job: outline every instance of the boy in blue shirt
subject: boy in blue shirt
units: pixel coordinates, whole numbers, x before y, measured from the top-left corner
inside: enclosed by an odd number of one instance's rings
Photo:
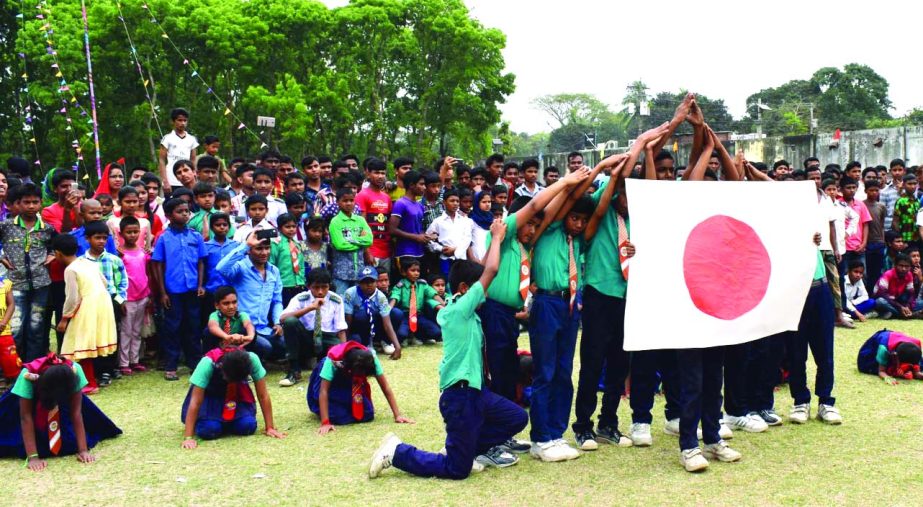
[[[217,269],[217,263],[241,244],[227,237],[232,233],[231,219],[228,214],[221,212],[214,212],[209,215],[207,219],[209,223],[210,239],[204,241],[206,254],[205,263],[205,275],[207,280],[205,284],[205,294],[201,301],[201,314],[202,326],[206,326],[210,314],[213,310],[215,303],[215,291],[228,283]]]
[[[343,296],[344,302],[345,318],[348,325],[348,339],[362,344],[370,349],[374,343],[381,343],[383,352],[391,356],[394,361],[401,358],[401,347],[390,319],[391,307],[388,302],[387,296],[377,288],[378,271],[374,268],[366,265],[361,271],[359,280],[357,285],[348,289]],[[381,338],[387,338],[388,343]]]
[[[204,271],[206,252],[202,235],[186,226],[190,217],[189,205],[181,199],[173,198],[164,203],[164,210],[170,223],[157,240],[151,259],[154,263],[153,275],[159,291],[164,312],[164,327],[162,335],[163,354],[166,360],[165,369],[165,380],[178,381],[177,368],[181,346],[188,366],[193,371],[202,355],[201,344],[200,297],[204,296]]]
[[[525,427],[527,420],[526,412],[513,402],[489,391],[484,384],[484,367],[483,360],[484,334],[476,310],[485,300],[485,287],[489,286],[498,271],[501,245],[506,232],[506,224],[499,220],[492,223],[491,231],[496,239],[490,247],[483,267],[472,261],[459,261],[451,268],[450,285],[458,291],[452,301],[439,313],[438,322],[444,329],[444,355],[440,367],[440,388],[442,392],[439,405],[446,427],[445,453],[425,452],[402,442],[392,433],[388,433],[372,458],[369,471],[370,478],[378,477],[384,469],[392,466],[418,476],[457,479],[464,479],[473,471],[481,471],[485,464],[500,467],[510,466],[519,461],[516,457],[504,451],[502,445]]]

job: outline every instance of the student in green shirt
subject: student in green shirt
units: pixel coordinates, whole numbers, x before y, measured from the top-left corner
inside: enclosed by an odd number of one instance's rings
[[[373,239],[371,230],[364,217],[354,214],[355,208],[355,191],[350,188],[340,188],[337,192],[337,201],[340,211],[331,221],[329,227],[330,242],[333,248],[331,255],[331,267],[333,278],[333,289],[338,294],[345,294],[346,290],[355,284],[364,265],[364,250],[372,245]]]
[[[415,334],[414,344],[420,344],[417,338],[422,337],[425,344],[433,344],[441,340],[441,330],[437,324],[424,315],[424,310],[428,308],[437,312],[443,308],[444,302],[437,294],[435,289],[420,278],[421,270],[421,264],[419,260],[409,257],[401,264],[403,279],[392,288],[389,302],[392,309],[390,317],[398,338],[402,342],[406,341],[411,332]]]
[[[255,336],[255,329],[248,314],[238,310],[238,300],[236,291],[233,287],[225,285],[216,289],[214,295],[214,305],[215,311],[211,313],[208,319],[205,347],[210,349],[221,346],[229,346],[242,347],[252,342]]]
[[[457,261],[450,271],[450,285],[458,291],[439,315],[438,321],[445,331],[444,335],[443,358],[439,369],[441,394],[439,405],[446,427],[445,454],[426,452],[404,443],[393,433],[388,433],[372,458],[369,471],[370,478],[378,477],[384,469],[392,466],[418,476],[463,479],[486,466],[508,467],[519,461],[515,456],[505,451],[503,444],[525,428],[527,416],[523,409],[511,401],[488,390],[484,384],[484,366],[483,361],[484,333],[476,309],[485,302],[485,287],[489,286],[498,271],[501,247],[507,228],[503,221],[493,221],[491,231],[497,239],[490,247],[483,266],[469,260]]]
[[[277,227],[280,233],[279,241],[272,241],[269,262],[278,268],[282,282],[282,306],[287,306],[290,300],[299,293],[305,290],[305,271],[304,246],[296,237],[298,229],[298,222],[295,216],[286,212],[277,218]]]

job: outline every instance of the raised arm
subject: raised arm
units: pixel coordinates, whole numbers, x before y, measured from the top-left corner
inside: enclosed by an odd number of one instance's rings
[[[721,161],[722,167],[726,174],[725,179],[729,181],[741,181],[742,177],[737,168],[735,161],[730,155],[713,130],[707,127],[706,134],[711,137],[715,148]]]
[[[700,156],[691,172],[693,173],[689,176],[689,181],[703,181],[710,157],[705,156],[704,153],[710,153],[714,148],[714,141],[712,137],[706,134],[703,156]],[[686,172],[689,172],[688,168]]]
[[[598,230],[600,222],[607,212],[613,198],[615,194],[615,190],[624,177],[622,173],[626,167],[631,167],[626,164],[626,161],[623,161],[611,169],[610,178],[601,196],[592,216],[588,222],[584,232],[584,236],[587,241],[591,240],[595,235]]]
[[[704,121],[703,113],[697,103],[693,100],[689,113],[686,118],[689,123],[693,125],[694,132],[693,137],[693,143],[688,162],[687,167],[694,167],[699,157],[701,156],[705,138]],[[683,176],[683,180],[688,180],[687,174],[690,172],[686,171]]]
[[[674,133],[677,128],[685,121],[691,110],[695,97],[693,93],[689,92],[684,98],[682,102],[676,108],[674,116],[670,121],[666,132],[658,139],[653,147],[653,151],[655,154],[660,152]]]
[[[485,288],[489,287],[498,271],[500,260],[500,247],[506,234],[506,226],[503,220],[497,219],[491,225],[490,230],[492,239],[487,253],[485,256],[484,269],[479,280],[480,285]],[[560,181],[555,183],[556,186]]]

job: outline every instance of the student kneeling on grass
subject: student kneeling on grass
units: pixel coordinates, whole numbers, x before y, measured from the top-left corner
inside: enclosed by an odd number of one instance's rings
[[[348,341],[331,348],[312,373],[307,394],[307,400],[310,411],[319,415],[322,423],[317,433],[324,435],[335,430],[334,424],[341,425],[372,421],[374,417],[374,408],[368,376],[374,376],[390,406],[396,423],[407,423],[414,424],[412,420],[401,415],[393,392],[383,371],[381,364],[373,351],[354,341]]]
[[[207,440],[215,439],[226,433],[237,435],[251,435],[257,430],[255,399],[247,381],[248,376],[252,378],[266,426],[265,435],[280,439],[287,436],[274,428],[271,400],[265,382],[266,371],[256,354],[239,348],[216,348],[208,352],[200,361],[190,379],[191,386],[182,407],[181,421],[185,423],[184,439],[182,445],[183,449],[194,449],[198,446],[194,436]]]
[[[506,225],[499,220],[492,223],[491,230],[494,239],[487,254],[484,266],[467,260],[454,263],[450,276],[450,284],[457,292],[453,299],[439,314],[439,323],[445,331],[442,362],[439,369],[441,394],[439,406],[446,428],[445,453],[426,452],[404,443],[393,433],[388,433],[372,457],[369,472],[371,478],[378,477],[384,469],[392,466],[418,476],[457,479],[465,479],[473,471],[481,471],[485,465],[501,467],[510,466],[518,462],[518,458],[502,449],[502,445],[525,428],[528,421],[527,413],[513,402],[489,391],[484,382],[485,375],[483,359],[484,333],[476,310],[485,300],[485,289],[497,275],[502,240],[506,232]]]
[[[923,373],[921,373],[921,340],[896,331],[883,330],[876,333],[865,342],[860,349],[857,358],[857,365],[860,372],[877,375],[888,384],[897,385],[899,379],[914,380],[923,380]]]
[[[289,371],[286,377],[279,381],[279,386],[286,387],[294,385],[301,379],[302,358],[310,354],[320,358],[325,356],[330,348],[346,341],[346,331],[348,327],[346,322],[343,300],[338,294],[330,291],[332,277],[326,269],[316,269],[308,273],[307,280],[308,290],[295,295],[280,316],[289,364]]]

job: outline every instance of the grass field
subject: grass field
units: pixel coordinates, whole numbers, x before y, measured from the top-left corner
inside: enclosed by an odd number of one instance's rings
[[[51,460],[45,473],[25,471],[20,460],[0,460],[0,473],[6,480],[0,505],[231,505],[360,505],[533,505],[798,504],[827,505],[840,504],[919,505],[923,486],[923,381],[891,387],[855,369],[855,355],[863,340],[881,327],[880,322],[863,324],[855,331],[837,330],[835,396],[846,423],[831,428],[813,420],[805,426],[782,425],[762,434],[736,433],[731,445],[745,455],[741,462],[730,464],[714,463],[704,474],[690,475],[679,466],[677,440],[662,433],[662,398],[656,402],[653,447],[625,449],[605,446],[572,462],[543,464],[525,456],[517,466],[502,470],[490,469],[461,482],[415,478],[394,469],[372,482],[367,477],[368,459],[384,433],[394,430],[403,440],[433,451],[443,446],[444,432],[437,406],[437,366],[441,356],[440,347],[413,347],[397,362],[385,361],[384,367],[404,413],[418,422],[414,425],[394,425],[381,392],[372,386],[379,417],[373,423],[343,427],[327,437],[316,436],[317,418],[307,412],[304,383],[291,389],[275,387],[282,372],[271,371],[269,377],[277,427],[289,434],[281,442],[260,435],[203,442],[196,451],[181,450],[180,409],[188,384],[188,374],[178,383],[166,383],[157,372],[120,380],[93,399],[124,430],[124,436],[101,443],[94,451],[100,461],[84,466],[71,457]],[[792,404],[786,389],[777,394],[776,408],[784,416]],[[923,323],[889,323],[915,336],[923,335]],[[621,429],[626,432],[631,416],[625,403],[620,407]]]

